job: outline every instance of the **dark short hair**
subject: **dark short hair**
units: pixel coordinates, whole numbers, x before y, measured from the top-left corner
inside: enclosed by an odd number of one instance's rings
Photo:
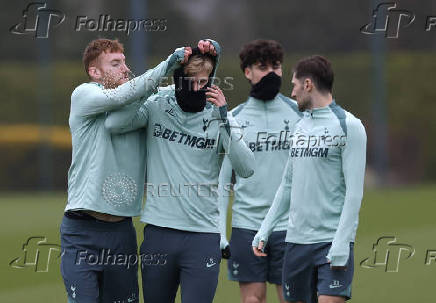
[[[124,47],[117,39],[113,40],[100,38],[101,39],[92,40],[87,46],[84,51],[82,59],[86,73],[89,75],[89,66],[101,53],[105,52],[116,53],[114,52],[124,53]]]
[[[322,92],[332,92],[333,83],[334,79],[334,74],[332,69],[331,64],[325,57],[318,55],[307,57],[300,60],[296,65],[294,69],[295,77],[298,79],[305,77],[312,79],[317,89]]]
[[[278,62],[282,63],[283,59],[283,48],[280,43],[274,40],[265,40],[257,39],[259,40],[254,40],[244,45],[241,50],[239,56],[241,61],[240,66],[243,72],[247,66],[248,67],[258,62],[265,65],[269,63],[274,64]]]

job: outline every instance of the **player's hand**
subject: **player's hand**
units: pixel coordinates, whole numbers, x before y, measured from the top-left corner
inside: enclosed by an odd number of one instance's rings
[[[347,267],[345,266],[331,266],[330,264],[330,268],[333,270],[340,270],[347,271]]]
[[[331,264],[331,268],[332,270],[345,271],[347,270],[347,267],[345,266],[332,266]]]
[[[264,241],[260,241],[258,247],[252,246],[254,254],[259,257],[263,257],[268,255],[263,251],[264,249]]]
[[[190,47],[184,47],[184,58],[181,62],[181,64],[184,64],[188,62],[189,58],[189,57],[192,53],[192,48]]]
[[[218,55],[217,54],[215,48],[211,42],[207,40],[200,40],[198,43],[198,47],[201,53],[203,54],[208,53],[214,56]]]
[[[226,101],[225,97],[223,93],[219,87],[215,85],[212,85],[212,87],[208,87],[207,89],[206,96],[206,100],[212,103],[218,107],[219,107],[223,106],[227,104]]]
[[[330,263],[330,266],[332,270],[340,270],[345,271],[347,270],[347,266],[334,266],[332,265],[330,260],[328,260],[328,263]]]
[[[222,258],[225,259],[229,259],[231,256],[230,246],[228,245],[223,249],[221,250],[222,254]]]

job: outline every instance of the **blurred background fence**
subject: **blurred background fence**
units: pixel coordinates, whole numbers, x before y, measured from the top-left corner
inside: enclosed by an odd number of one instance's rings
[[[223,88],[231,108],[246,100],[250,87],[239,67],[238,52],[244,43],[257,38],[276,39],[282,43],[286,53],[285,57],[282,93],[290,96],[291,68],[300,57],[320,53],[331,59],[335,73],[334,96],[339,104],[362,120],[368,132],[368,162],[367,185],[395,185],[409,183],[430,183],[436,181],[436,144],[433,139],[436,129],[434,118],[436,110],[434,76],[436,68],[436,28],[426,32],[428,17],[436,14],[436,1],[396,1],[396,9],[406,10],[416,16],[412,24],[406,27],[407,20],[399,20],[399,38],[386,38],[383,33],[369,35],[361,32],[361,27],[373,21],[373,11],[381,1],[247,1],[214,0],[198,1],[138,1],[46,1],[46,7],[64,14],[65,20],[57,26],[50,26],[47,38],[36,38],[34,33],[22,36],[6,30],[24,21],[23,12],[31,2],[18,0],[2,2],[1,19],[0,91],[2,98],[0,105],[0,190],[66,190],[67,171],[71,160],[71,148],[68,121],[71,91],[79,84],[88,81],[81,62],[81,55],[87,43],[97,37],[117,38],[124,43],[128,62],[138,75],[166,58],[177,46],[194,45],[201,38],[213,38],[220,42],[224,51],[218,73],[219,78],[229,77],[231,85]],[[83,26],[76,30],[79,18],[99,20],[100,15],[110,15],[111,19],[145,19],[160,20],[162,28],[155,31],[137,31],[128,35],[122,31],[93,31]],[[32,11],[26,12],[28,25],[33,14],[41,14],[34,6]],[[52,16],[52,24],[61,19],[56,16]],[[389,22],[395,22],[391,13]]]

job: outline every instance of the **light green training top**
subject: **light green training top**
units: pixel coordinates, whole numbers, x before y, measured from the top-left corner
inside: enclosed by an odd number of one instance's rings
[[[83,83],[72,92],[69,122],[72,139],[72,162],[68,174],[68,202],[65,210],[85,209],[120,216],[136,216],[140,214],[144,187],[145,169],[145,147],[140,139],[145,135],[143,130],[121,134],[112,134],[104,125],[108,112],[118,109],[137,100],[144,100],[155,91],[159,83],[160,78],[169,74],[178,66],[184,55],[184,49],[180,48],[154,68],[114,89],[106,89],[99,83]]]
[[[349,257],[349,242],[354,242],[358,223],[358,217],[363,193],[366,153],[366,133],[361,121],[348,112],[344,110],[333,101],[329,106],[306,111],[303,118],[296,124],[288,160],[280,186],[275,196],[274,201],[256,236],[253,241],[253,246],[257,247],[260,241],[267,241],[269,235],[283,213],[289,211],[289,218],[286,241],[293,243],[306,244],[324,242],[333,242],[327,257],[333,266],[345,266]]]
[[[203,111],[195,113],[184,112],[177,103],[175,96],[174,85],[161,90],[144,102],[135,103],[115,112],[111,113],[106,121],[106,127],[115,133],[122,133],[144,127],[146,134],[141,140],[146,147],[147,158],[147,166],[146,203],[141,218],[142,222],[158,226],[196,232],[206,232],[219,233],[218,222],[218,176],[224,154],[228,156],[236,173],[243,178],[251,176],[254,171],[254,155],[241,138],[241,130],[225,105],[219,108],[208,103]],[[216,49],[219,56],[219,45],[213,40]]]
[[[237,121],[243,128],[243,139],[255,155],[255,173],[249,178],[244,179],[236,176],[234,187],[234,199],[232,209],[232,227],[258,230],[270,207],[281,181],[282,176],[288,157],[290,145],[289,138],[295,124],[302,116],[295,101],[279,93],[273,100],[264,101],[251,97],[231,111]],[[223,163],[220,174],[220,187],[221,193],[219,197],[220,213],[221,247],[224,248],[228,244],[226,234],[227,209],[229,201],[227,193],[232,175],[232,165],[226,156]],[[287,229],[288,213],[283,213],[273,231],[282,231]]]

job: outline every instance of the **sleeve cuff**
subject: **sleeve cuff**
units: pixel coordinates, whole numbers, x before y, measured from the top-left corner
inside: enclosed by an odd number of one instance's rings
[[[266,246],[268,239],[268,237],[264,235],[262,235],[258,233],[257,233],[254,238],[252,242],[252,246],[254,247],[258,247],[260,242],[264,242],[264,247]]]
[[[329,254],[327,255],[327,259],[330,261],[331,266],[346,266],[348,262],[349,257],[349,253],[345,254],[337,255],[332,255],[329,251]]]
[[[214,105],[213,111],[212,114],[214,118],[225,120],[227,119],[227,105],[225,105],[218,107]]]

